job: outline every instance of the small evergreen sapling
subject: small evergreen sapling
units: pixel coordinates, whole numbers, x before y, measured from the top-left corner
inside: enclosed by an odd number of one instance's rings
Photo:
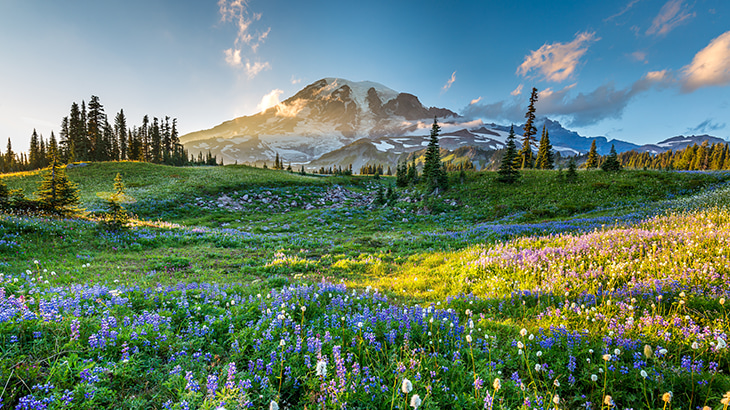
[[[70,181],[67,177],[64,168],[59,166],[57,158],[53,158],[50,166],[39,186],[35,194],[38,202],[41,208],[47,211],[63,215],[73,214],[78,211],[77,206],[80,202],[79,195],[79,190],[76,184]]]
[[[104,194],[99,196],[105,199],[107,207],[107,211],[104,216],[102,222],[104,227],[109,230],[119,230],[127,227],[129,220],[129,215],[127,211],[121,204],[131,202],[131,199],[125,195],[125,187],[120,173],[117,174],[114,180],[114,192]]]
[[[568,168],[565,176],[566,180],[566,182],[570,183],[574,183],[577,182],[578,178],[578,174],[576,168],[576,166],[575,157],[570,157],[568,164]]]

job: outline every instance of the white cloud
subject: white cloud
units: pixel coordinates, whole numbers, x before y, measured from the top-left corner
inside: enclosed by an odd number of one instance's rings
[[[294,85],[298,84],[302,81],[301,78],[295,78],[295,77],[293,74],[290,81],[292,85]]]
[[[475,99],[471,100],[470,105],[475,104],[481,101],[482,99],[481,95],[480,97],[479,97]]]
[[[457,78],[455,76],[456,72],[457,71],[454,71],[451,76],[449,80],[447,82],[442,88],[442,93],[448,91]]]
[[[242,65],[241,58],[241,49],[230,49],[224,50],[225,60],[228,65],[232,67],[239,67]]]
[[[696,54],[691,63],[682,69],[682,92],[692,92],[701,87],[714,86],[722,86],[730,84],[730,31],[728,31],[714,39],[703,49]]]
[[[688,7],[683,4],[683,0],[669,0],[661,9],[658,14],[654,19],[651,26],[646,32],[647,35],[665,36],[667,34],[675,28],[696,15],[694,12],[690,13],[687,12]]]
[[[252,13],[249,9],[248,4],[248,0],[218,0],[218,6],[222,22],[232,22],[236,25],[238,29],[233,48],[228,49],[224,51],[226,63],[233,67],[245,67],[247,75],[252,78],[262,70],[269,67],[269,63],[254,63],[252,66],[246,59],[246,64],[242,64],[242,58],[241,54],[244,45],[249,46],[252,53],[256,53],[259,47],[268,36],[271,30],[270,27],[262,32],[252,32],[251,27],[253,23],[260,20],[262,15],[261,13]]]
[[[280,103],[279,97],[284,91],[279,89],[275,89],[263,96],[261,100],[257,106],[257,109],[262,112],[269,108],[276,106]]]
[[[515,90],[513,90],[510,94],[513,96],[517,96],[521,94],[523,88],[523,84],[521,84],[517,86]]]
[[[283,103],[277,105],[276,107],[278,116],[287,117],[294,117],[305,108],[306,104],[306,100],[301,99],[297,99],[289,104]]]
[[[595,33],[584,32],[577,34],[575,39],[569,43],[561,43],[545,44],[537,50],[532,51],[531,54],[525,57],[525,61],[518,68],[516,73],[524,77],[531,71],[535,70],[547,80],[555,82],[561,82],[571,77],[574,73],[579,63],[581,58],[586,52],[590,43],[601,40],[595,37]]]
[[[258,75],[261,71],[271,69],[269,62],[256,62],[252,64],[248,60],[245,64],[245,69],[247,76],[251,79]]]

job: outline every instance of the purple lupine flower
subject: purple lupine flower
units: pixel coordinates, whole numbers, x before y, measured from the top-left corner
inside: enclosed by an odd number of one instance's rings
[[[208,391],[208,395],[213,396],[218,386],[218,376],[214,374],[211,374],[207,376],[207,381],[206,386]]]
[[[194,378],[192,371],[186,371],[185,379],[187,382],[186,386],[186,390],[193,392],[197,392],[200,391],[200,387],[198,383]]]
[[[225,386],[227,389],[231,389],[235,388],[235,382],[236,366],[235,362],[231,362],[228,366],[228,371],[227,380]]]

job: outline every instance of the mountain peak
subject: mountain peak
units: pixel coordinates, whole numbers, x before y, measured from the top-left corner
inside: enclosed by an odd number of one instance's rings
[[[368,81],[355,81],[334,77],[326,77],[309,84],[295,94],[275,106],[253,115],[241,117],[228,121],[213,128],[184,135],[180,139],[192,153],[209,149],[219,151],[225,162],[260,160],[274,157],[276,152],[286,153],[286,159],[297,162],[305,162],[362,138],[374,139],[402,135],[417,128],[420,120],[429,120],[435,117],[459,117],[456,113],[444,108],[424,107],[415,95],[396,91],[379,83]]]

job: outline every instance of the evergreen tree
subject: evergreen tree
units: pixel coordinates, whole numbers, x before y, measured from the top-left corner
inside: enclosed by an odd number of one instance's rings
[[[60,132],[59,137],[59,159],[64,163],[68,163],[69,156],[70,152],[69,145],[70,147],[69,132],[69,124],[68,117],[64,117],[62,120]]]
[[[599,164],[599,160],[597,152],[596,143],[596,142],[595,138],[592,142],[585,165],[587,169],[592,169],[597,168]]]
[[[64,167],[59,166],[57,158],[53,158],[51,164],[39,186],[35,194],[41,207],[49,211],[60,214],[67,214],[76,212],[75,208],[79,203],[79,191],[76,184],[67,179]]]
[[[8,203],[9,202],[10,192],[6,183],[5,183],[3,178],[0,178],[0,208],[1,208],[5,207]]]
[[[46,155],[44,159],[44,163],[43,167],[49,166],[53,159],[54,158],[58,158],[60,154],[58,144],[53,131],[51,133]]]
[[[31,169],[36,169],[40,168],[41,163],[40,159],[40,155],[39,138],[35,128],[31,136],[29,154],[29,160]]]
[[[378,188],[376,192],[376,196],[374,200],[374,204],[377,205],[383,205],[385,204],[387,200],[382,185],[378,185]]]
[[[125,228],[129,221],[129,216],[127,211],[122,205],[122,203],[129,202],[129,198],[125,194],[125,187],[120,173],[117,174],[114,180],[114,192],[98,196],[104,198],[107,206],[107,210],[101,222],[103,227],[109,230],[119,230]]]
[[[45,141],[41,134],[39,141],[40,141],[39,154],[39,164],[38,168],[45,168],[49,163],[47,160],[47,150]]]
[[[418,174],[415,155],[414,155],[412,159],[412,163],[409,166],[407,170],[406,176],[407,184],[416,184],[418,181]]]
[[[518,156],[515,140],[514,128],[512,125],[506,141],[506,145],[501,164],[498,173],[498,181],[506,183],[513,183],[519,180],[520,174],[515,161]]]
[[[570,183],[574,183],[577,182],[578,178],[578,174],[576,168],[576,164],[575,157],[571,156],[568,163],[568,168],[565,176],[566,180],[566,182]]]
[[[123,109],[120,109],[119,113],[115,117],[114,131],[117,139],[119,143],[119,159],[123,161],[124,160],[128,159],[128,144],[127,127],[126,118]]]
[[[447,187],[447,180],[445,171],[441,165],[440,156],[440,152],[438,136],[441,129],[437,122],[436,116],[434,119],[434,123],[433,123],[430,135],[430,141],[427,147],[424,161],[423,176],[429,191],[438,190],[445,190]]]
[[[7,147],[5,155],[5,168],[6,172],[11,172],[16,170],[16,161],[15,154],[12,149],[12,146],[10,138],[8,138]]]
[[[104,125],[106,121],[106,116],[104,112],[103,106],[100,102],[99,97],[92,95],[88,107],[86,130],[88,137],[90,151],[91,155],[88,159],[99,161],[105,160],[105,145],[103,139]]]
[[[552,150],[552,146],[549,139],[548,130],[544,124],[537,157],[536,162],[536,167],[540,169],[554,169],[554,156]]]
[[[621,165],[618,158],[614,145],[612,145],[611,150],[609,154],[604,161],[601,167],[604,171],[611,172],[621,171]]]
[[[161,136],[158,117],[154,117],[152,123],[150,131],[150,161],[154,163],[162,163],[162,145]]]
[[[521,169],[534,168],[534,160],[532,150],[532,144],[534,140],[533,136],[538,132],[534,125],[535,117],[535,104],[538,99],[538,90],[533,86],[528,109],[525,115],[526,120],[523,131],[522,147],[518,154],[521,160]]]

